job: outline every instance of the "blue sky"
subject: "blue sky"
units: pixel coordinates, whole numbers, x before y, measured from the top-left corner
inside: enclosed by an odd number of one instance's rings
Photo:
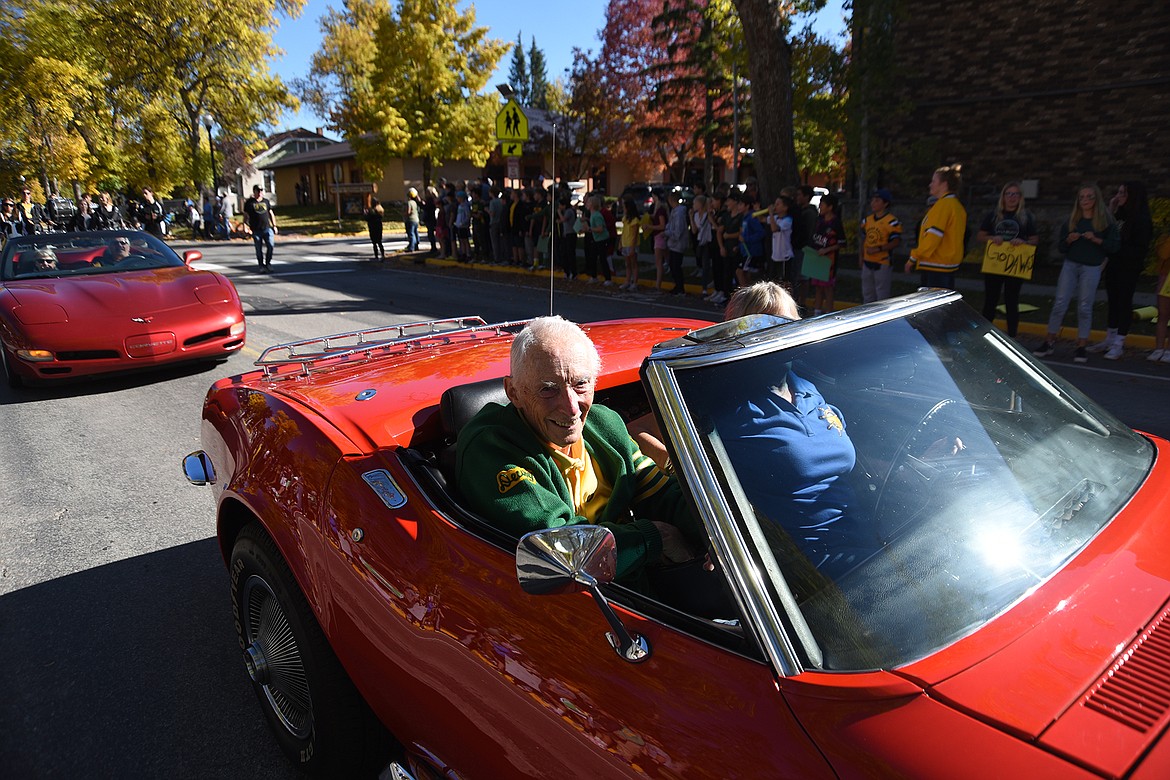
[[[474,3],[460,2],[462,9],[475,5],[477,25],[489,27],[492,36],[513,43],[520,32],[526,51],[534,35],[537,45],[545,54],[549,81],[561,76],[571,64],[573,47],[596,51],[600,48],[597,32],[604,26],[605,1],[601,0],[585,0],[575,3],[555,3],[548,0],[480,0]],[[330,7],[341,7],[341,0],[308,0],[300,17],[295,20],[283,20],[275,35],[276,45],[285,51],[284,56],[271,64],[272,70],[286,81],[307,75],[311,56],[319,47],[321,36],[319,21]],[[828,0],[825,9],[818,16],[815,27],[824,35],[838,35],[845,29],[841,0]],[[276,122],[278,130],[302,127],[312,130],[324,126],[325,122],[306,109],[298,113],[286,115]],[[503,80],[510,64],[510,54],[503,58],[491,83]]]

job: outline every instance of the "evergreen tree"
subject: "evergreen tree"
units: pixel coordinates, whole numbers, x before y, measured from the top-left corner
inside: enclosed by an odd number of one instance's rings
[[[522,105],[528,105],[530,97],[530,78],[520,33],[518,32],[516,43],[512,52],[512,58],[509,73],[509,82],[514,91],[516,100]]]
[[[547,110],[548,106],[548,99],[547,95],[548,85],[544,52],[536,46],[534,37],[532,37],[528,54],[529,70],[530,76],[528,85],[530,93],[527,105],[537,108]]]

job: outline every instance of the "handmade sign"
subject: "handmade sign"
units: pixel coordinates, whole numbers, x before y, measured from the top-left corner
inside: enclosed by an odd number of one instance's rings
[[[998,244],[988,241],[983,259],[982,272],[1026,279],[1032,278],[1036,247],[1028,244],[1013,245],[1006,242]]]
[[[828,281],[830,277],[831,261],[829,257],[820,255],[813,247],[807,246],[803,248],[801,274],[805,277],[822,281]]]

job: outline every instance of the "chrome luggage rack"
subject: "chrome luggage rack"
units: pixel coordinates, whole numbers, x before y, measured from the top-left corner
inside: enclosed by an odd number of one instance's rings
[[[277,345],[265,349],[253,365],[261,368],[265,379],[280,378],[308,377],[311,372],[343,364],[352,364],[351,357],[360,355],[363,361],[391,354],[401,354],[448,344],[456,337],[491,331],[495,336],[526,325],[529,320],[509,321],[490,325],[478,315],[454,318],[425,321],[367,329],[319,337]],[[281,367],[299,365],[299,372],[280,372]]]

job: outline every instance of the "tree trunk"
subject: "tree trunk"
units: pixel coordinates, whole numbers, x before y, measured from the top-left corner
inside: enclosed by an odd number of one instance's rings
[[[755,166],[761,195],[765,201],[771,201],[783,186],[796,183],[798,179],[793,134],[792,76],[791,49],[788,39],[788,19],[781,12],[775,0],[733,0],[742,24],[747,48],[751,86],[752,141],[755,151]]]

